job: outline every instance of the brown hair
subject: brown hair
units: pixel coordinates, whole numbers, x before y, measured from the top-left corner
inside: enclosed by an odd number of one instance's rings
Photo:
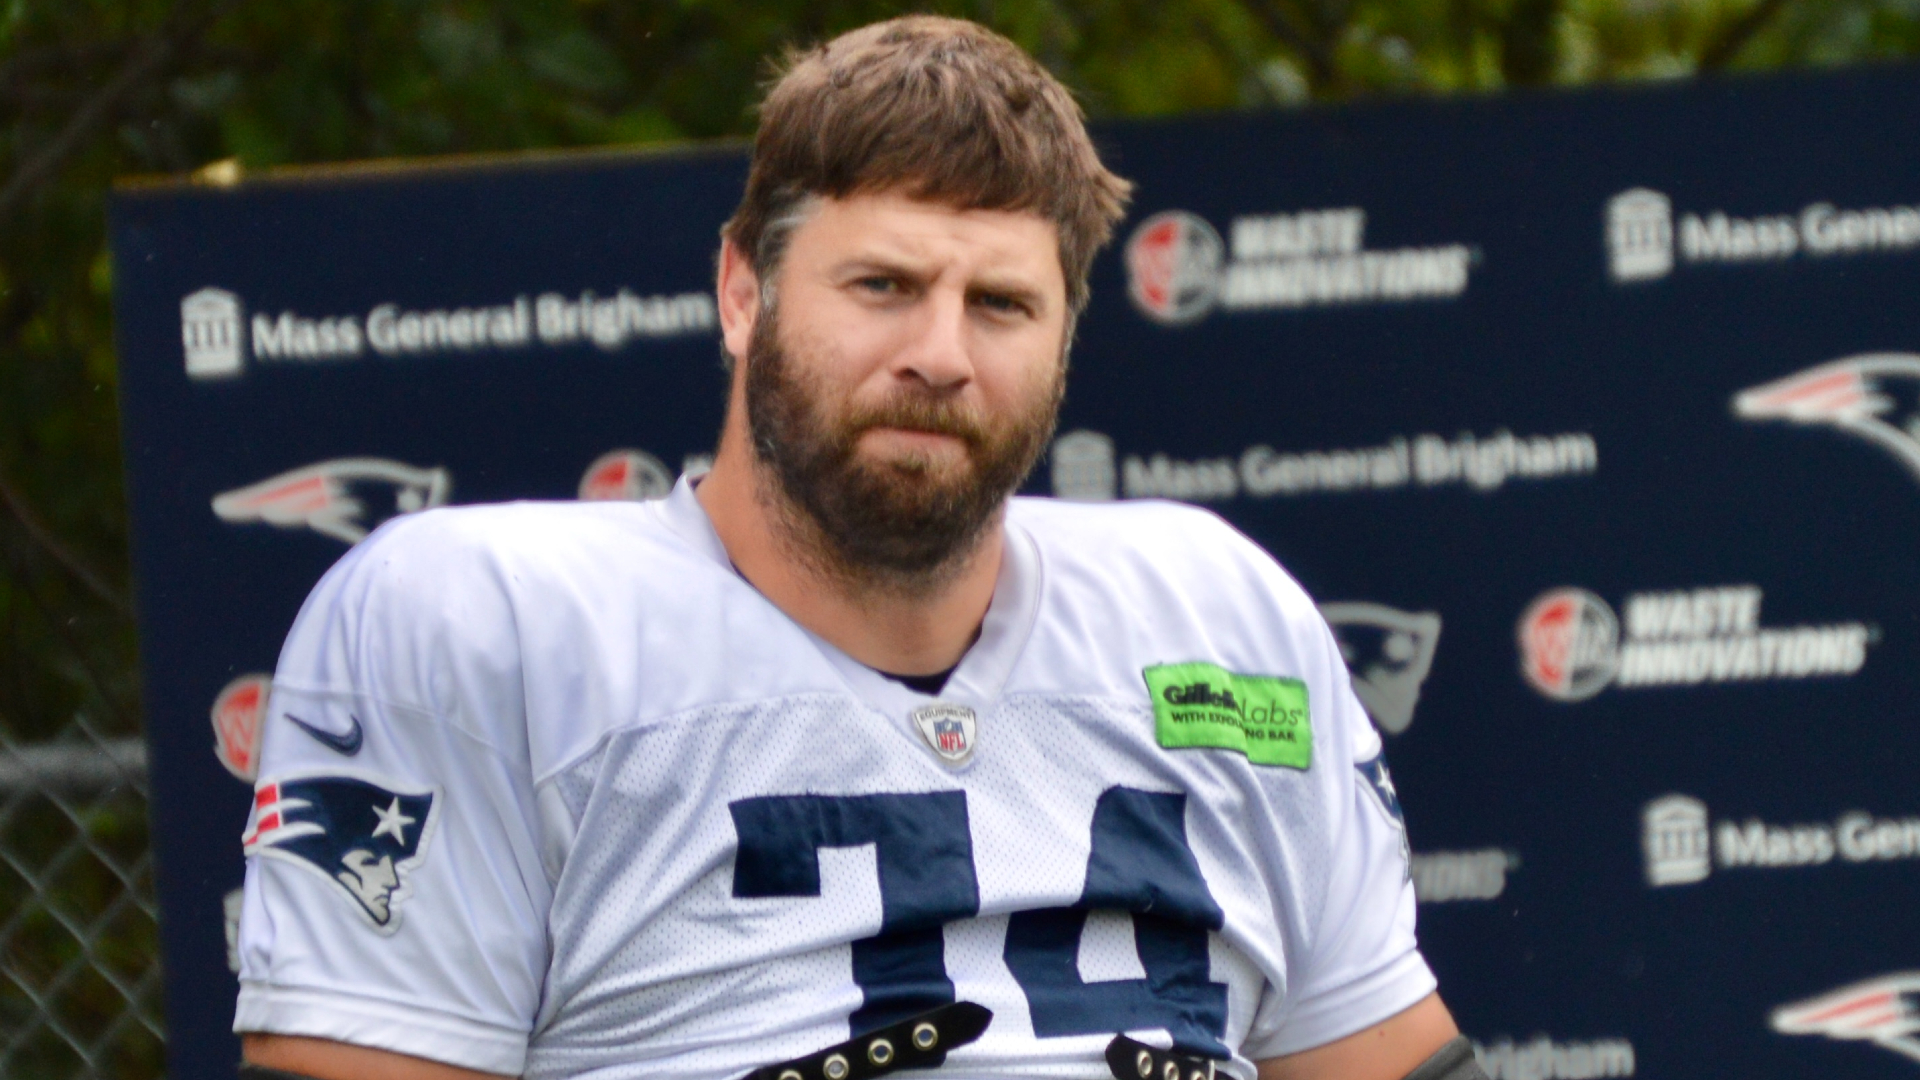
[[[1067,90],[1034,59],[1009,40],[970,21],[915,14],[855,29],[815,49],[791,51],[762,103],[746,192],[722,233],[744,252],[763,283],[769,281],[812,196],[842,197],[888,190],[957,208],[1035,212],[1055,224],[1070,313],[1085,307],[1090,263],[1123,213],[1131,185],[1105,168],[1084,128],[1083,114]]]

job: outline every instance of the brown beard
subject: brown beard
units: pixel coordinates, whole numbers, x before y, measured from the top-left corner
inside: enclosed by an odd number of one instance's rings
[[[1064,362],[1049,388],[1024,409],[995,419],[959,405],[955,395],[932,388],[901,386],[883,402],[832,413],[818,384],[781,346],[776,310],[768,307],[756,325],[747,350],[745,396],[753,455],[772,483],[775,507],[799,553],[819,570],[857,589],[908,595],[928,593],[958,572],[1051,440],[1064,390]],[[966,459],[957,469],[915,454],[880,462],[863,459],[857,450],[861,436],[878,427],[943,434],[962,441]]]

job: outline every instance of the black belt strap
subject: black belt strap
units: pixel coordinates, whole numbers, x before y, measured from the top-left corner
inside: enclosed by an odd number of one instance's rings
[[[1115,1080],[1215,1080],[1215,1062],[1211,1059],[1174,1050],[1160,1049],[1119,1034],[1108,1045],[1104,1055]]]
[[[1403,1080],[1487,1080],[1486,1073],[1481,1069],[1473,1052],[1471,1042],[1464,1036],[1457,1036],[1442,1047],[1423,1064],[1407,1075]]]
[[[1215,1080],[1215,1062],[1203,1057],[1152,1047],[1122,1035],[1114,1038],[1107,1048],[1106,1059],[1116,1080]],[[1486,1074],[1479,1066],[1469,1040],[1464,1036],[1456,1036],[1402,1080],[1487,1080]]]
[[[269,1068],[243,1061],[237,1067],[238,1077],[242,1080],[318,1080],[306,1074]]]
[[[943,1063],[948,1050],[973,1042],[985,1031],[993,1016],[989,1008],[970,1002],[957,1002],[908,1018],[806,1056],[756,1069],[741,1080],[871,1080],[900,1069],[933,1068]]]

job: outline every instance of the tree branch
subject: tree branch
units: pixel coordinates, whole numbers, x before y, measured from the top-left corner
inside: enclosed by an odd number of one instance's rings
[[[89,66],[108,60],[124,58],[138,44],[137,40],[117,39],[113,40],[70,44],[65,43],[20,49],[0,63],[0,85],[9,87],[46,80],[51,75],[66,73],[84,75]]]
[[[8,477],[0,472],[0,501],[19,523],[30,539],[91,591],[121,614],[131,618],[134,614],[130,603],[107,583],[105,579],[76,554],[70,550],[47,528]]]
[[[1703,50],[1696,66],[1697,72],[1704,73],[1714,72],[1722,69],[1735,58],[1751,39],[1784,9],[1787,0],[1760,0],[1753,7],[1726,27],[1719,37]]]
[[[1313,86],[1320,89],[1331,87],[1338,81],[1338,72],[1332,51],[1325,43],[1301,27],[1279,7],[1279,0],[1249,0],[1247,8],[1275,38],[1292,48],[1307,61]]]
[[[4,469],[0,467],[0,504],[17,520],[28,539],[118,612],[130,618],[133,614],[131,604],[107,583],[106,578],[59,540],[36,512],[31,503],[13,482]],[[0,301],[0,338],[12,342],[40,308],[39,298],[27,287],[17,286],[6,292],[4,303]]]
[[[66,621],[52,607],[34,586],[28,569],[20,565],[18,557],[8,559],[18,583],[54,634],[73,656],[82,676],[118,729],[122,731],[139,730],[130,715],[109,694],[106,681],[92,663],[83,647],[74,637]]]
[[[1558,60],[1556,24],[1560,11],[1560,0],[1515,0],[1501,31],[1502,54],[1501,63],[1503,76],[1508,84],[1518,86],[1546,84],[1552,80]]]
[[[95,128],[109,117],[122,96],[161,67],[173,51],[172,38],[157,36],[148,40],[119,72],[95,93],[70,119],[62,130],[19,168],[0,191],[0,219],[9,216],[19,201],[86,141]]]
[[[110,118],[123,96],[159,72],[188,41],[237,4],[239,0],[224,0],[197,17],[182,18],[172,31],[161,31],[140,44],[119,71],[93,94],[91,98],[76,111],[57,135],[17,169],[0,192],[0,220],[7,218],[27,195],[87,141],[98,126]]]

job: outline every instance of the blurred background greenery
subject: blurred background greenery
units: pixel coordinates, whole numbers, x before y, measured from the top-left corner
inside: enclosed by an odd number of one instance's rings
[[[140,717],[117,413],[104,197],[116,176],[188,173],[219,161],[247,169],[341,160],[744,136],[769,54],[906,10],[933,10],[983,21],[1025,46],[1076,90],[1095,118],[1277,108],[1396,95],[1484,93],[1617,81],[1736,77],[1743,72],[1898,60],[1920,52],[1920,0],[978,0],[917,6],[846,0],[6,0],[0,11],[0,670],[0,759],[25,745],[92,744],[138,733]],[[161,1052],[143,796],[137,782],[80,799],[45,790],[0,801],[0,1072],[8,1076],[159,1075]]]

